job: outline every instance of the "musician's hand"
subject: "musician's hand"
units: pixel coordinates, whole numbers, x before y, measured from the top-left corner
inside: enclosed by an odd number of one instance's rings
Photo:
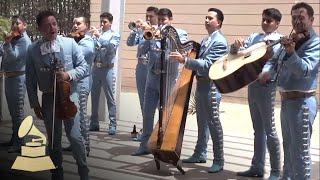
[[[183,55],[176,51],[177,52],[171,52],[169,56],[170,59],[176,61],[178,61],[180,63],[185,63],[185,57]]]
[[[272,58],[274,54],[272,47],[268,47],[266,52],[264,56],[261,58],[267,61],[268,60]]]
[[[41,119],[45,118],[43,116],[42,107],[41,109],[40,105],[37,106],[33,108],[35,113],[37,117],[37,118]]]
[[[4,36],[4,40],[6,44],[12,43],[11,42],[13,38],[13,36],[9,35],[8,36]]]
[[[244,46],[244,42],[243,39],[236,39],[235,41],[231,46],[230,53],[233,54],[237,54],[240,48],[240,47]]]
[[[91,26],[89,32],[90,32],[95,36],[98,38],[101,36],[100,32],[98,31],[100,30],[95,27]]]
[[[258,80],[260,84],[266,84],[269,80],[270,82],[271,76],[272,75],[268,72],[261,72],[258,77]]]
[[[134,22],[138,25],[139,25],[143,23],[144,21],[142,19],[138,19]]]
[[[242,39],[236,39],[234,43],[234,46],[238,48],[238,49],[243,46],[244,46],[244,40]]]
[[[68,73],[63,71],[59,71],[57,72],[56,73],[57,81],[70,81],[70,77]]]
[[[134,23],[136,23],[136,27],[139,28],[144,29],[146,25],[147,27],[148,24],[146,22],[141,19],[139,19]]]
[[[294,53],[295,49],[295,43],[292,38],[284,37],[283,37],[280,42],[284,47],[286,52],[286,53],[290,55]]]

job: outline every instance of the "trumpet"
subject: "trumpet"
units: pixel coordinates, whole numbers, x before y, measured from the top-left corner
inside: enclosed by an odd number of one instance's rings
[[[137,23],[135,22],[129,22],[128,27],[130,30],[137,31],[138,27],[137,29]]]
[[[160,38],[160,31],[161,30],[157,29],[150,24],[150,22],[141,20],[141,19],[136,20],[138,21],[133,21],[129,22],[128,27],[129,29],[133,31],[137,31],[139,30],[143,31],[143,36],[146,40],[150,40],[154,38]]]
[[[160,29],[157,29],[153,27],[149,28],[151,29],[146,29],[144,32],[143,37],[147,40],[155,39],[159,39],[161,38],[160,35]]]
[[[147,28],[150,28],[151,26],[149,21],[144,21],[140,19],[137,19],[139,20],[129,22],[128,27],[130,30],[134,31],[143,30]]]

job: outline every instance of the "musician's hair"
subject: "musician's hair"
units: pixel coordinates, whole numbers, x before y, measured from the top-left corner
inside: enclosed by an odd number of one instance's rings
[[[90,19],[87,17],[83,16],[79,16],[74,18],[83,18],[83,22],[87,25],[88,29],[90,26]]]
[[[223,12],[219,9],[215,8],[210,8],[209,7],[208,12],[213,11],[217,13],[217,15],[216,15],[218,20],[220,20],[221,21],[220,26],[221,29],[223,21],[224,20],[224,16]]]
[[[159,8],[158,14],[157,12],[158,16],[166,16],[170,18],[172,18],[173,17],[172,12],[170,9],[166,8],[161,8],[160,10]]]
[[[155,13],[156,15],[158,13],[159,9],[158,8],[153,6],[149,6],[146,10],[147,11],[151,11]]]
[[[14,20],[18,19],[21,20],[25,25],[26,22],[25,18],[21,17],[23,16],[17,15],[16,15],[12,16],[13,21]]]
[[[37,16],[36,17],[36,22],[38,26],[40,26],[43,20],[48,17],[51,16],[55,17],[56,19],[56,15],[53,11],[47,10],[39,12]]]
[[[280,11],[278,9],[274,8],[266,8],[268,9],[264,9],[262,13],[263,14],[269,17],[270,17],[275,20],[279,22],[281,21],[282,15]]]
[[[313,17],[314,13],[314,11],[312,7],[313,6],[311,6],[307,3],[303,2],[299,2],[292,6],[291,13],[292,16],[292,11],[300,8],[305,8],[307,11],[309,17]]]
[[[100,16],[100,18],[107,18],[111,24],[113,21],[113,15],[111,13],[107,12],[103,12]]]

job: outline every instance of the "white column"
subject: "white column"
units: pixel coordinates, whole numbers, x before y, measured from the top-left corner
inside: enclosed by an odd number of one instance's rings
[[[116,31],[117,32],[121,35],[121,33],[123,29],[124,16],[124,12],[125,0],[102,0],[101,3],[101,13],[106,12],[110,12],[113,16],[112,30]],[[119,72],[120,67],[119,58],[119,50],[121,45],[120,43],[117,51],[115,65],[116,83],[115,92],[116,92],[115,96],[117,112],[117,119],[119,118],[120,102],[121,81],[120,70]],[[101,120],[106,119],[108,119],[107,106],[106,100],[103,91],[101,91],[103,95],[100,96],[99,116]],[[120,38],[122,39],[123,37]]]

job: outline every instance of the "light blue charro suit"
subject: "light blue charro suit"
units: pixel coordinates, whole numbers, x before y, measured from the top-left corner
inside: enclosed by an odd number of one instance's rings
[[[87,115],[87,103],[89,94],[91,89],[92,81],[91,70],[92,64],[94,57],[95,49],[94,42],[90,35],[86,34],[85,35],[78,43],[79,47],[80,47],[86,61],[88,65],[88,71],[84,78],[80,80],[79,81],[77,85],[77,92],[79,93],[80,117],[80,123],[81,133],[85,141],[85,144],[87,153],[88,155],[90,151],[89,130],[89,121]]]
[[[160,40],[151,39],[153,40],[146,40],[147,46],[148,48],[150,60],[148,64],[148,72],[146,84],[144,100],[143,117],[143,133],[141,137],[141,141],[140,146],[137,152],[140,151],[148,151],[147,143],[152,132],[154,123],[154,117],[155,111],[159,103],[160,87],[160,77],[161,45]],[[188,36],[186,31],[180,29],[176,29],[179,36],[180,41],[183,43],[188,40]]]
[[[193,156],[197,157],[201,156],[206,158],[207,154],[207,143],[209,139],[209,133],[210,133],[213,143],[214,158],[213,163],[223,167],[224,163],[223,140],[223,132],[219,117],[219,104],[221,100],[221,95],[215,87],[214,83],[209,79],[208,72],[210,67],[214,61],[218,59],[228,52],[228,47],[227,41],[220,31],[218,30],[208,36],[202,41],[198,59],[192,60],[193,59],[188,59],[185,64],[185,67],[196,71],[197,84],[196,91],[196,110],[197,116],[198,134],[198,138],[196,146],[194,152]]]
[[[310,152],[310,140],[312,132],[312,128],[317,112],[317,100],[315,95],[296,98],[282,98],[281,103],[281,124],[283,140],[284,157],[283,178],[286,179],[294,179],[298,180],[311,178],[311,170],[312,164]],[[305,93],[315,91],[318,87],[318,78],[320,55],[320,41],[319,37],[313,29],[310,29],[310,38],[305,42],[291,55],[286,54],[284,50],[279,52],[279,60],[282,60],[283,64],[277,67],[281,67],[278,80],[279,92],[291,92],[296,91]]]
[[[274,116],[274,108],[276,87],[276,83],[272,82],[266,84],[262,84],[257,80],[248,85],[248,100],[250,111],[254,132],[254,155],[252,159],[251,165],[256,171],[260,172],[264,172],[265,161],[266,145],[269,151],[270,157],[271,173],[277,176],[280,176],[280,144],[276,130]],[[279,40],[283,36],[276,31],[267,34],[263,33],[254,33],[249,36],[245,42],[245,48],[259,42],[268,40],[273,41]],[[264,67],[262,71],[269,71],[271,66],[268,61]],[[276,44],[278,45],[273,46],[274,55],[277,53],[275,53],[279,48],[281,44]]]
[[[99,128],[99,119],[98,114],[99,106],[99,102],[101,87],[103,88],[107,101],[109,117],[110,121],[109,126],[109,134],[112,129],[114,135],[116,128],[116,124],[117,126],[116,117],[115,88],[116,77],[114,73],[115,73],[114,69],[115,57],[119,43],[120,39],[120,35],[116,32],[112,30],[107,31],[103,32],[99,39],[94,38],[97,49],[96,54],[96,58],[94,59],[94,63],[92,71],[92,76],[93,82],[91,91],[92,103],[92,113],[90,125],[90,128]],[[97,65],[99,62],[101,66]]]
[[[8,108],[11,116],[12,122],[12,128],[13,132],[11,140],[14,147],[20,147],[21,141],[18,136],[18,130],[22,121],[24,118],[24,99],[26,91],[25,80],[25,69],[27,53],[27,49],[31,42],[29,37],[25,31],[20,39],[13,39],[11,43],[4,43],[3,48],[2,70],[9,73],[12,72],[16,73],[19,75],[10,76],[6,76],[5,81],[5,93],[8,105]]]
[[[80,124],[79,101],[78,94],[76,90],[77,82],[85,76],[88,72],[88,66],[80,49],[76,42],[73,39],[59,36],[54,41],[55,47],[53,52],[44,51],[39,49],[44,49],[45,45],[49,46],[49,42],[45,42],[42,40],[37,41],[29,46],[26,68],[26,82],[30,105],[33,108],[39,105],[37,91],[37,87],[42,93],[42,109],[49,142],[49,152],[52,160],[57,168],[52,170],[53,178],[59,179],[63,179],[62,156],[61,140],[62,136],[62,123],[64,123],[66,134],[71,144],[73,156],[77,162],[79,175],[81,180],[85,180],[89,179],[88,173],[89,171],[86,160],[85,147],[83,138],[80,131]],[[62,121],[62,119],[55,118],[54,141],[51,140],[52,129],[53,93],[53,87],[52,62],[54,57],[61,61],[66,72],[68,73],[72,80],[71,94],[70,99],[76,104],[78,111],[73,120],[66,120]],[[52,148],[52,143],[54,144],[53,149]]]
[[[143,31],[137,31],[132,31],[129,36],[127,40],[127,45],[129,46],[133,46],[138,45],[137,52],[137,56],[138,62],[136,66],[135,72],[136,82],[140,104],[141,111],[143,114],[143,106],[144,98],[145,88],[147,77],[147,65],[149,61],[149,54],[147,50],[149,48],[144,46],[148,46],[148,44],[143,37]]]

